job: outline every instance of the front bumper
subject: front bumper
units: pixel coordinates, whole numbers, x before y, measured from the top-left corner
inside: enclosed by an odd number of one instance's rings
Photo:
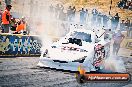
[[[66,71],[64,70],[69,71],[74,71],[72,72],[76,71],[74,72],[78,71],[78,68],[80,65],[84,67],[83,68],[87,71],[85,72],[90,72],[90,67],[86,66],[82,63],[75,62],[69,61],[67,63],[53,62],[55,61],[49,58],[43,57],[44,58],[40,58],[40,60],[38,64],[37,65],[37,66],[42,67],[44,67],[58,70],[62,70]]]

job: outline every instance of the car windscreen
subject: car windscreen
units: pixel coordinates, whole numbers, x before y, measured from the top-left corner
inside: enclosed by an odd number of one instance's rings
[[[91,34],[89,34],[82,32],[75,32],[70,35],[71,37],[72,38],[81,39],[82,41],[91,42],[92,42],[91,39]]]

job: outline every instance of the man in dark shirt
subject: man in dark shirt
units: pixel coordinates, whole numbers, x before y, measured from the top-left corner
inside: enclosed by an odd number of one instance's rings
[[[114,15],[115,21],[115,28],[117,28],[119,21],[120,18],[117,12],[115,16]]]
[[[80,23],[84,23],[85,21],[85,12],[83,7],[80,11]]]

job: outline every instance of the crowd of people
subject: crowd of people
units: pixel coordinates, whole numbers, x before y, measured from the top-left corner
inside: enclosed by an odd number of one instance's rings
[[[0,25],[1,23],[0,27],[1,25],[0,29],[1,31],[0,32],[2,33],[6,33],[21,34],[26,34],[26,25],[25,18],[24,17],[20,18],[16,18],[11,15],[10,11],[12,7],[11,5],[6,5],[6,7],[4,11],[1,10],[0,13],[0,20],[1,18]]]
[[[109,28],[113,30],[116,30],[119,25],[120,27],[121,30],[126,30],[125,26],[126,27],[128,28],[132,25],[129,19],[128,18],[122,21],[121,22],[120,17],[118,13],[115,14],[115,16],[107,15],[98,11],[97,9],[92,9],[92,11],[91,11],[87,9],[83,8],[78,11],[77,10],[75,6],[69,6],[68,8],[64,8],[64,6],[59,4],[58,4],[54,6],[52,4],[49,8],[50,14],[57,19],[63,21],[72,22],[76,22],[76,20],[75,19],[79,17],[79,23],[81,24],[85,24],[83,25],[90,23],[90,26],[94,27],[94,26],[98,27],[102,27],[104,26],[105,28]],[[79,16],[76,15],[79,13]]]
[[[121,0],[118,4],[119,9],[120,8],[132,10],[132,0]]]
[[[120,20],[120,17],[118,13],[115,14],[115,16],[112,16],[104,14],[100,12],[96,9],[92,9],[91,11],[85,8],[81,8],[80,10],[77,10],[75,6],[69,6],[68,8],[64,8],[64,6],[59,4],[57,4],[54,6],[51,4],[49,8],[50,14],[50,16],[54,17],[56,19],[61,21],[65,21],[71,23],[75,23],[73,22],[77,23],[76,22],[77,17],[79,20],[79,24],[87,25],[89,22],[91,28],[92,27],[103,27],[108,28],[112,30],[116,30],[118,28],[121,30],[129,30],[127,31],[131,30],[132,23],[131,22],[128,18],[124,20]],[[6,33],[8,33],[10,30],[14,32],[12,33],[21,33],[21,31],[26,31],[26,25],[25,18],[21,18],[19,19],[13,18],[11,14],[10,13],[11,7],[12,7],[11,5],[7,5],[5,10],[4,11],[0,10],[0,14],[1,22],[0,20],[1,28],[1,32]],[[129,37],[129,33],[128,31],[128,35]],[[79,14],[79,16],[76,15]]]

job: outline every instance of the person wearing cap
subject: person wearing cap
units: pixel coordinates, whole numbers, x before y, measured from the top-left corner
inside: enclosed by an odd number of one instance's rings
[[[113,42],[114,40],[113,47],[113,55],[117,55],[120,48],[120,45],[123,40],[125,37],[118,28],[117,30],[113,35]]]
[[[9,33],[10,26],[10,22],[11,18],[10,11],[12,6],[11,5],[7,5],[6,8],[2,14],[2,32],[5,33]]]
[[[20,34],[25,31],[26,27],[26,26],[25,22],[21,21],[20,20],[16,28],[17,35],[18,34]]]

